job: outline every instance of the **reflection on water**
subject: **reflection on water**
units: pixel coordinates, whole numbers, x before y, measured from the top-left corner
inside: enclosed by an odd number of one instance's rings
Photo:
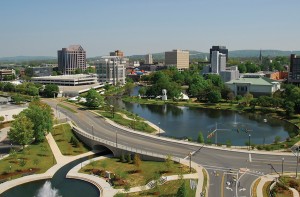
[[[280,136],[282,141],[290,136],[293,137],[298,133],[297,128],[293,125],[284,121],[267,117],[263,115],[242,113],[226,110],[203,109],[190,107],[181,107],[170,105],[148,105],[132,103],[123,103],[120,99],[117,101],[119,106],[144,118],[157,125],[160,121],[160,127],[166,132],[165,135],[179,138],[190,137],[194,140],[196,140],[200,131],[202,132],[205,138],[215,129],[217,122],[219,130],[217,131],[217,135],[214,135],[211,139],[212,143],[216,141],[225,145],[226,141],[230,141],[232,145],[244,145],[249,139],[249,134],[251,134],[251,144],[266,144],[273,143],[276,136]],[[136,94],[138,88],[134,90]],[[267,118],[267,122],[263,121]]]

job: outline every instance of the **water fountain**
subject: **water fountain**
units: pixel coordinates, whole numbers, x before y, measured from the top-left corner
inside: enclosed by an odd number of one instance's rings
[[[53,187],[52,189],[51,183],[50,181],[46,181],[42,187],[38,190],[38,193],[36,197],[62,197],[59,195],[59,191]]]

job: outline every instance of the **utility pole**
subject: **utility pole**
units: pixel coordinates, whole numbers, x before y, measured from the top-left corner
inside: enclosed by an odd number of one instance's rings
[[[117,133],[118,134],[116,130],[116,148],[118,148],[118,140],[117,135],[118,137]]]
[[[191,165],[192,153],[191,152],[189,153],[190,159],[190,174],[192,170],[191,169]]]
[[[251,144],[250,137],[251,139],[251,134],[249,134],[249,152],[251,149]]]
[[[282,177],[283,175],[283,170],[284,158],[282,158]]]
[[[158,125],[159,129],[159,135],[158,135],[160,138],[160,122],[158,122],[159,127]]]
[[[298,177],[298,170],[299,156],[299,145],[297,148],[297,160],[296,173],[296,180]]]
[[[217,125],[219,123],[216,123],[216,127],[215,132],[216,133],[215,138],[215,144],[217,145],[218,140],[217,139],[217,128],[218,130]]]
[[[94,141],[94,133],[93,124],[92,126],[92,134],[93,136],[92,137]]]

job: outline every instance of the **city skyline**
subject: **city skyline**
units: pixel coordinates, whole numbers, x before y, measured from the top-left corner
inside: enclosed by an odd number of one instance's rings
[[[225,45],[229,50],[252,49],[274,49],[290,51],[299,50],[300,40],[296,40],[300,31],[295,22],[299,21],[300,17],[297,9],[300,5],[300,1],[292,0],[287,2],[278,0],[254,0],[250,2],[234,0],[213,2],[206,0],[202,1],[192,0],[184,2],[178,0],[150,1],[143,1],[133,0],[124,2],[120,0],[99,2],[95,1],[73,3],[69,0],[61,2],[57,0],[46,2],[42,2],[35,0],[20,2],[4,0],[0,9],[0,17],[3,18],[0,39],[1,46],[0,51],[0,57],[19,56],[56,56],[57,49],[74,44],[80,44],[87,52],[87,57],[106,55],[111,51],[119,49],[126,55],[154,53],[180,49],[195,50],[207,53],[212,45]]]

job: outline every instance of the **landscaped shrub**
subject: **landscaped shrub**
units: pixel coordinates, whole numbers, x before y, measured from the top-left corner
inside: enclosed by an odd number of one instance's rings
[[[298,182],[297,182],[294,180],[290,180],[289,182],[289,186],[293,188],[297,189],[299,186]]]

